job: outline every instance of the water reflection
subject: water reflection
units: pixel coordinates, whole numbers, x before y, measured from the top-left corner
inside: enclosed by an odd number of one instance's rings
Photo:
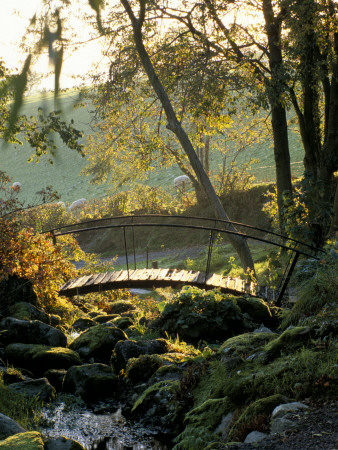
[[[64,436],[68,438],[76,440],[89,450],[147,450],[151,449],[156,450],[166,450],[169,448],[155,440],[155,433],[145,428],[139,424],[129,424],[122,415],[120,409],[113,413],[106,413],[99,414],[82,406],[71,407],[63,401],[58,401],[49,406],[43,413],[44,419],[41,425],[41,431],[46,437],[53,438]]]

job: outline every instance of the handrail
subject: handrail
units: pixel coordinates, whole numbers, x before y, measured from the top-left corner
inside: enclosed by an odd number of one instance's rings
[[[170,218],[185,219],[203,221],[212,221],[246,228],[263,232],[297,244],[300,244],[304,246],[317,252],[321,252],[325,253],[325,251],[321,249],[308,244],[296,239],[268,230],[258,227],[238,222],[227,220],[209,217],[189,216],[181,215],[159,214],[138,214],[134,215],[130,214],[131,215],[109,217],[98,219],[94,219],[87,221],[75,223],[51,229],[44,231],[44,233],[52,233],[58,230],[73,227],[77,225],[83,225],[111,220],[129,219],[150,217],[153,218]]]
[[[100,230],[112,228],[139,227],[164,227],[185,228],[212,231],[229,234],[235,235],[247,239],[251,239],[256,240],[280,247],[287,250],[296,251],[300,254],[312,258],[319,260],[318,257],[302,251],[290,246],[279,243],[255,236],[250,235],[239,232],[218,228],[193,225],[170,224],[156,223],[122,223],[124,224],[112,225],[107,225],[89,228],[85,228],[76,230],[72,230],[58,233],[51,232],[53,236],[57,237],[71,234],[78,233],[86,232],[95,230]],[[305,246],[310,247],[306,243]],[[302,243],[299,241],[300,245]]]
[[[131,227],[133,232],[134,262],[135,270],[136,268],[135,237],[134,232],[135,227],[162,227],[185,228],[210,232],[209,241],[209,246],[207,260],[206,273],[209,272],[215,233],[224,233],[234,235],[246,239],[250,239],[266,243],[292,252],[292,256],[285,270],[280,283],[278,298],[276,304],[279,306],[293,271],[300,255],[319,260],[320,258],[312,254],[307,251],[321,252],[325,253],[325,251],[300,241],[274,232],[250,225],[221,219],[191,216],[143,214],[145,215],[136,215],[118,216],[101,219],[95,219],[88,221],[71,224],[45,231],[44,233],[51,233],[54,243],[56,243],[56,237],[71,234],[117,228],[122,228],[125,253],[128,273],[129,273],[129,266],[126,233],[126,228]],[[188,224],[143,222],[139,223],[135,222],[136,218],[153,218],[179,219],[205,221],[213,222],[215,226],[207,226]],[[231,230],[226,227],[219,229],[219,224],[244,227],[250,230],[261,231],[265,233],[280,238],[283,242],[287,241],[291,245],[286,245],[285,243],[275,242],[271,240],[237,231]],[[124,222],[116,224],[98,225],[96,224],[105,221],[121,220],[132,219],[129,223]],[[76,226],[90,225],[92,223],[96,225],[92,227],[76,228]],[[306,251],[300,249],[301,246],[305,247]],[[72,227],[73,229],[67,230]]]

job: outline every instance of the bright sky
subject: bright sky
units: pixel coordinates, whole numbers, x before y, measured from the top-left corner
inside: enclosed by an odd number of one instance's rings
[[[22,54],[19,45],[21,39],[32,17],[39,9],[41,5],[41,0],[0,0],[0,57],[4,60],[7,67],[11,69],[16,68],[20,70],[27,55]],[[100,60],[100,49],[97,43],[94,41],[70,56],[65,55],[62,71],[61,80],[61,88],[68,88],[74,86],[76,83],[73,78],[74,75],[83,75],[89,71],[92,63]],[[44,73],[48,73],[50,69],[47,56],[41,58],[34,70]],[[53,89],[54,85],[54,81],[52,75],[49,78],[43,81],[39,88]],[[87,31],[82,27],[78,32],[79,41],[89,36]],[[88,0],[80,0],[84,7],[88,8]]]

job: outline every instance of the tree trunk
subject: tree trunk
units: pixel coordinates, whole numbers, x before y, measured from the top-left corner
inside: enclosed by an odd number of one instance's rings
[[[147,51],[143,43],[142,28],[145,12],[145,7],[144,2],[140,0],[140,13],[139,18],[136,18],[131,8],[128,0],[120,0],[125,9],[131,21],[135,44],[142,64],[152,86],[162,105],[167,117],[168,123],[167,128],[173,132],[176,136],[189,159],[191,165],[204,191],[218,218],[225,220],[229,219],[200,161],[197,156],[190,140],[177,118],[167,94],[156,73]],[[247,242],[245,238],[234,234],[228,234],[229,241],[238,254],[244,269],[254,271],[254,264]],[[225,228],[232,232],[237,232],[236,228],[230,224]]]
[[[291,172],[286,111],[282,101],[283,89],[280,88],[285,84],[281,81],[281,77],[284,72],[283,63],[283,58],[281,48],[281,27],[274,14],[271,0],[263,0],[263,11],[265,22],[269,48],[269,64],[271,71],[271,78],[267,88],[268,96],[271,107],[273,136],[274,144],[274,154],[276,169],[277,199],[279,215],[279,220],[281,232],[284,233],[283,204],[283,196],[286,191],[292,192]]]

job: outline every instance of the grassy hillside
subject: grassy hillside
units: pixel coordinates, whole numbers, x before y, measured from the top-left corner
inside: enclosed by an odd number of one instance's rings
[[[105,184],[101,185],[90,185],[90,178],[80,174],[81,170],[86,164],[86,159],[73,151],[60,144],[56,153],[53,165],[49,162],[47,157],[43,156],[38,164],[34,162],[26,163],[32,152],[30,146],[25,143],[21,145],[9,145],[1,147],[1,160],[0,169],[8,173],[14,181],[20,181],[22,185],[21,198],[27,202],[33,202],[37,197],[35,193],[50,184],[58,192],[64,202],[71,202],[79,198],[98,198],[106,195],[109,186]],[[261,145],[253,147],[236,158],[238,163],[245,162],[251,158],[260,159],[252,168],[252,170],[257,182],[275,181],[275,173],[272,144],[270,141]],[[66,120],[73,118],[76,127],[84,132],[83,144],[86,137],[91,132],[90,121],[90,112],[83,107],[73,108],[79,98],[76,90],[69,90],[61,95],[56,109],[61,109]],[[27,98],[24,107],[23,112],[29,116],[35,114],[39,106],[43,108],[48,112],[54,109],[53,95],[49,93],[43,97],[35,96]],[[172,189],[174,194],[173,183],[174,177],[181,174],[180,170],[174,167],[167,170],[163,169],[152,174],[148,181],[150,185],[160,186]],[[299,176],[302,172],[302,153],[299,141],[295,135],[290,135],[293,176]],[[220,162],[220,157],[214,154],[211,167],[215,170]]]

